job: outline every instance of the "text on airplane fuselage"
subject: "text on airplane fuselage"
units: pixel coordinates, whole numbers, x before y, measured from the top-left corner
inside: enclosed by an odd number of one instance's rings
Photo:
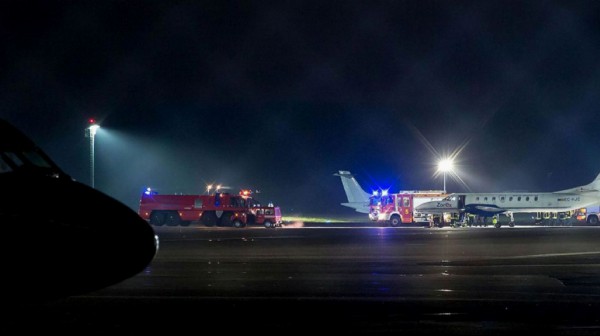
[[[580,197],[578,196],[574,197],[567,197],[559,198],[556,200],[560,202],[563,201],[567,201],[576,202],[580,201]]]
[[[452,204],[449,202],[438,202],[436,206],[438,208],[452,208]]]

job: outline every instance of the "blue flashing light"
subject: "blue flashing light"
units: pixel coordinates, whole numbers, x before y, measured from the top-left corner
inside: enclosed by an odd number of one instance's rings
[[[149,195],[156,195],[157,193],[158,192],[154,191],[149,187],[147,187],[144,192],[144,194]]]
[[[388,190],[386,189],[387,190],[382,190],[382,196],[387,196],[388,194]]]
[[[373,190],[372,193],[373,196],[379,196],[379,194],[378,190]]]

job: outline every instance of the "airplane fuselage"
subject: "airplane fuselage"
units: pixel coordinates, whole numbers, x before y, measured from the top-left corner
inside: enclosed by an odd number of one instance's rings
[[[486,216],[491,216],[499,213],[510,212],[516,213],[521,212],[561,212],[568,211],[588,206],[599,202],[599,199],[595,193],[569,193],[556,192],[552,193],[480,193],[452,194],[441,201],[428,202],[416,207],[420,211],[428,213],[466,212]]]

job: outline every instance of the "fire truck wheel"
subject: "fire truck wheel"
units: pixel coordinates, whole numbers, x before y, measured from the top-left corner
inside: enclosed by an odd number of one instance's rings
[[[181,220],[178,213],[175,211],[171,211],[167,213],[166,218],[166,224],[169,226],[176,226],[180,224]]]
[[[219,226],[231,226],[232,224],[232,215],[234,215],[230,212],[224,212],[221,217],[220,221]]]
[[[217,221],[217,219],[216,214],[212,211],[207,211],[203,213],[201,219],[202,224],[208,227],[211,227],[215,225]]]
[[[397,227],[401,222],[400,217],[397,215],[393,215],[390,219],[390,223],[392,227]]]
[[[153,225],[157,226],[161,226],[165,224],[165,215],[163,212],[157,211],[153,211],[150,217],[150,224]]]
[[[241,228],[245,227],[245,224],[239,220],[237,219],[235,220],[234,220],[232,225],[237,228]]]
[[[265,228],[274,228],[274,226],[269,220],[265,220],[264,223]]]

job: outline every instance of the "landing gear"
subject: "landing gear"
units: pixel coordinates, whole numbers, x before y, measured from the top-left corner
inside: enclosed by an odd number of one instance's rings
[[[509,227],[513,228],[515,225],[514,217],[512,212],[508,212],[510,213],[506,213],[508,214],[506,215],[510,217],[509,224],[508,222]]]

